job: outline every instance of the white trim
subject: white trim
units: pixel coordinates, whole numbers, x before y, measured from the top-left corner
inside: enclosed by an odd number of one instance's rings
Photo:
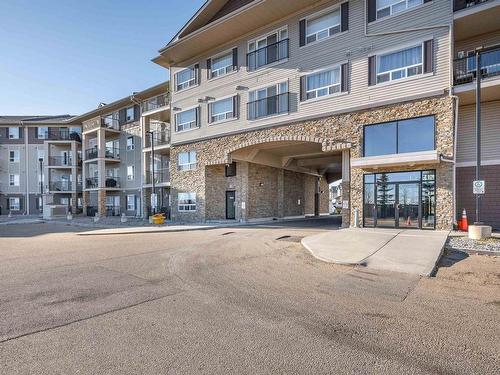
[[[408,77],[393,80],[375,84],[376,85],[368,86],[369,91],[370,90],[375,89],[378,87],[382,87],[389,86],[395,84],[402,83],[414,80],[426,78],[434,76],[434,72],[429,72],[431,73],[424,73],[415,75]]]
[[[407,42],[403,44],[399,44],[395,46],[389,47],[369,53],[367,56],[368,57],[383,55],[384,55],[401,51],[409,48],[416,47],[419,45],[422,45],[422,48],[425,42],[431,40],[435,40],[434,36],[430,36],[428,37],[421,38],[411,41]]]
[[[248,96],[250,92],[265,88],[272,86],[275,86],[285,82],[288,83],[289,88],[290,86],[290,78],[285,78],[285,79],[273,81],[269,83],[268,83],[253,87],[249,87],[247,91],[246,89],[248,95],[247,94],[247,98]]]
[[[342,65],[348,62],[338,64],[329,66],[329,67],[319,69],[311,72],[305,73],[300,75],[300,77],[306,76],[306,86],[307,84],[307,78],[308,76],[317,74],[328,71],[332,71],[339,68],[339,72],[340,82],[337,84],[313,90],[316,91],[323,89],[329,89],[330,87],[339,86],[339,91],[334,93],[321,96],[316,96],[315,98],[307,99],[307,86],[305,91],[306,93],[306,98],[302,101],[299,100],[299,105],[304,103],[317,101],[323,99],[330,97],[339,96],[342,94],[348,94],[350,91],[344,92],[342,90]]]
[[[208,73],[207,76],[207,81],[210,81],[225,77],[231,74],[233,74],[239,71],[240,67],[239,61],[236,67],[235,69],[234,66],[234,60],[233,49],[237,49],[239,54],[239,50],[238,46],[234,46],[232,47],[227,49],[211,56],[206,59],[212,60],[211,61],[211,66],[210,71],[207,66],[206,68],[208,69],[206,70],[210,72],[210,78],[208,78]],[[231,54],[232,60],[232,64],[233,70],[222,75],[219,75],[215,77],[211,77],[212,71],[213,59],[226,55],[227,54]]]
[[[195,87],[199,86],[199,82],[198,84],[196,77],[197,76],[195,66],[200,64],[198,63],[200,62],[195,62],[189,66],[181,69],[174,73],[173,86],[174,84],[174,92],[179,93]],[[177,77],[179,73],[186,71],[187,70],[193,70],[194,72],[194,76],[195,84],[178,90],[178,81]],[[198,73],[200,76],[199,78],[201,78],[201,70],[200,68]],[[190,82],[191,80],[187,81],[185,82]]]
[[[348,1],[344,1],[333,5],[306,16],[299,19],[299,22],[305,19],[306,23],[305,32],[306,32],[305,37],[305,46],[299,46],[299,49],[325,41],[340,35],[348,33],[349,29],[345,31],[342,31],[342,14],[341,7],[344,3],[348,3]],[[337,10],[339,10],[340,14],[340,22],[339,24],[340,28],[339,32],[322,39],[316,39],[315,41],[308,43],[307,40],[307,21],[313,18],[317,18]],[[349,14],[348,17],[349,19]]]
[[[230,112],[224,112],[224,114],[227,113],[235,113],[234,102],[234,97],[238,96],[238,94],[231,94],[233,95],[228,95],[214,100],[207,103],[207,111],[208,111],[210,115],[210,119],[208,119],[208,125],[214,125],[222,123],[227,122],[233,121],[238,119],[238,116],[235,116],[221,120],[211,122],[212,116],[212,114],[210,110],[210,105],[213,105],[214,103],[232,98],[232,111]]]
[[[247,43],[247,50],[246,54],[253,52],[254,52],[259,49],[256,48],[255,50],[251,51],[249,50],[249,46],[251,43],[255,43],[259,40],[266,38],[271,35],[274,34],[278,34],[279,38],[279,33],[283,30],[287,29],[287,39],[291,39],[290,38],[288,27],[288,24],[285,24],[285,25],[265,33],[253,38],[248,40]],[[278,42],[282,40],[278,38],[278,41]]]
[[[181,109],[180,111],[176,111],[174,114],[174,119],[173,123],[174,127],[174,132],[176,133],[180,133],[191,130],[197,129],[201,127],[201,107],[198,103],[198,105],[190,107],[185,109]],[[199,107],[200,109],[199,114],[198,123],[196,123],[196,113],[195,114],[195,126],[188,129],[178,130],[177,115],[178,115],[185,112],[190,111],[194,109],[196,111]],[[184,124],[188,124],[186,123],[181,123]]]
[[[326,8],[322,9],[303,17],[299,18],[299,22],[303,20],[306,20],[310,18],[315,18],[328,13],[336,8],[340,9],[342,4],[347,3],[348,3],[348,0],[346,0],[330,6]]]
[[[391,14],[387,16],[381,18],[377,18],[377,14],[378,10],[376,7],[375,12],[376,19],[374,21],[367,23],[370,25],[377,23],[378,21],[382,21],[403,14],[407,13],[411,11],[433,3],[433,1],[427,2],[427,3],[423,0],[422,4],[413,7],[407,8],[405,10]]]
[[[331,70],[335,68],[340,67],[344,64],[348,63],[349,61],[350,60],[345,60],[340,62],[323,67],[308,71],[300,72],[299,76],[301,77],[305,75],[309,75],[322,72],[324,71]]]
[[[299,102],[299,106],[306,104],[308,104],[318,102],[324,100],[343,96],[348,95],[351,93],[348,91],[340,91],[335,93],[323,96],[305,100],[301,102]]]

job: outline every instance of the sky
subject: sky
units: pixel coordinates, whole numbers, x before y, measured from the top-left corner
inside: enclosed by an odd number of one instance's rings
[[[38,115],[81,114],[96,108],[100,102],[108,103],[169,79],[167,70],[150,61],[158,55],[158,50],[166,44],[203,4],[205,0],[0,0],[0,115]]]

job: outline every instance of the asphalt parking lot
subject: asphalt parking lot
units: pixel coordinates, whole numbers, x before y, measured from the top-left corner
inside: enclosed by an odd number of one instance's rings
[[[500,368],[500,258],[451,254],[443,259],[435,278],[426,278],[329,264],[316,260],[299,243],[305,235],[336,228],[335,221],[305,222],[187,232],[85,237],[75,235],[75,227],[47,224],[0,226],[0,373],[5,374],[147,374],[239,373],[252,374],[276,373],[301,374],[499,374]]]

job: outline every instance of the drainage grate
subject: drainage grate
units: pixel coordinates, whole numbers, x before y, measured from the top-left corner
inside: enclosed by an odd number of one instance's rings
[[[303,237],[295,236],[285,235],[277,238],[275,239],[278,241],[295,242],[301,242],[301,241]]]

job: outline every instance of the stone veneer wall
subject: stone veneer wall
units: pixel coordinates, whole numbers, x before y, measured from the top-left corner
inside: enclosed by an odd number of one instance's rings
[[[171,150],[172,217],[174,221],[181,222],[206,221],[206,185],[205,168],[209,166],[230,162],[230,153],[237,149],[264,142],[297,140],[321,143],[323,151],[350,149],[351,158],[362,157],[363,131],[364,125],[435,114],[436,124],[436,148],[445,158],[453,158],[453,129],[453,99],[447,95],[407,102],[365,110],[273,127],[180,145],[174,145]],[[442,162],[436,166],[415,166],[414,170],[432,168],[437,170],[437,229],[451,228],[453,221],[453,168],[451,163]],[[350,208],[343,211],[344,225],[348,217],[352,223],[354,216],[354,209],[358,209],[361,219],[363,216],[363,170],[351,169],[350,186],[344,191],[350,191]],[[178,213],[177,208],[177,192],[195,192],[197,196],[197,211],[189,213]],[[197,170],[181,172],[177,170],[177,156],[180,152],[197,150]],[[325,192],[326,200],[328,195],[326,188]],[[404,168],[394,168],[398,170],[404,170]]]

